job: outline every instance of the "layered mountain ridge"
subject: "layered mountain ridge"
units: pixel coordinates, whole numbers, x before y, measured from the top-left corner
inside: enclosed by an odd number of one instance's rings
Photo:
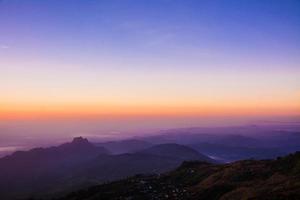
[[[73,192],[62,198],[58,198],[55,200],[91,200],[95,199],[112,200],[126,200],[124,199],[138,200],[142,199],[153,200],[157,199],[164,200],[170,199],[175,200],[239,200],[243,199],[274,200],[295,200],[300,199],[300,152],[288,156],[274,160],[245,160],[232,163],[219,165],[196,161],[188,162],[184,162],[180,167],[173,171],[160,175],[145,176],[141,175],[132,177],[119,181],[92,187],[82,191]]]
[[[163,144],[150,147],[146,146],[143,150],[137,151],[133,153],[127,153],[112,155],[106,148],[92,144],[86,138],[78,137],[71,142],[54,147],[44,148],[37,148],[27,151],[20,151],[0,159],[0,196],[9,199],[22,198],[38,196],[63,194],[70,191],[109,181],[113,181],[137,174],[158,174],[177,168],[183,161],[190,160],[200,160],[213,162],[213,160],[186,146],[174,144]]]

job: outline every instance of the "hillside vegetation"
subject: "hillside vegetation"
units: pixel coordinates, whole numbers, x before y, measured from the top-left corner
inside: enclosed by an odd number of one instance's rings
[[[283,200],[296,200],[300,199],[300,152],[288,156],[274,160],[262,160],[258,161],[252,160],[245,160],[223,165],[211,164],[203,162],[185,162],[178,168],[172,172],[161,175],[151,175],[147,176],[141,175],[136,176],[119,181],[92,187],[85,190],[74,192],[62,198],[55,199],[58,200],[93,200],[98,199],[121,200],[150,199],[148,200],[161,199],[196,200],[206,199],[212,200],[217,199],[224,200],[247,199],[261,199],[266,200],[270,199]]]

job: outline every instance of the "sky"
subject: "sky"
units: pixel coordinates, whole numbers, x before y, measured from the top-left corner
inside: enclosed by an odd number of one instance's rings
[[[11,120],[66,119],[70,118],[83,119],[127,119],[132,118],[137,119],[150,117],[157,120],[163,117],[171,124],[174,117],[187,120],[191,117],[223,117],[300,116],[300,0],[242,0],[238,1],[184,0],[45,0],[0,0],[0,117],[2,121]]]

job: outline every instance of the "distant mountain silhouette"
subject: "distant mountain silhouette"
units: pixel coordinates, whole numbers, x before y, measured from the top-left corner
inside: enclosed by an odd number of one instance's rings
[[[174,143],[188,145],[188,144],[203,143],[217,144],[229,146],[256,147],[255,148],[263,147],[262,148],[276,147],[283,148],[287,146],[300,147],[300,139],[299,125],[294,127],[269,126],[260,126],[253,125],[249,126],[220,127],[216,127],[200,128],[202,127],[186,128],[172,129],[161,131],[159,134],[142,138],[144,140],[155,144],[160,143]]]
[[[89,180],[92,178],[96,179],[100,181],[114,180],[137,174],[144,173],[160,173],[168,171],[173,169],[179,166],[183,161],[194,160],[198,160],[210,162],[216,162],[216,161],[207,157],[188,147],[182,145],[172,144],[160,144],[138,152],[115,155],[100,155],[95,159],[83,166],[80,171],[76,173],[79,178]]]
[[[171,143],[167,144],[162,144],[154,146],[140,152],[141,153],[146,154],[159,156],[164,157],[168,157],[176,159],[185,160],[183,161],[196,160],[200,160],[210,162],[215,162],[215,160],[211,159],[208,157],[204,155],[189,147],[182,145]]]
[[[218,144],[202,143],[197,143],[195,144],[191,144],[187,146],[189,146],[196,150],[205,154],[211,156],[215,159],[226,162],[230,162],[239,160],[252,159],[270,159],[275,158],[278,156],[285,155],[285,153],[276,148],[249,147],[239,146],[234,146]]]
[[[178,168],[172,172],[161,175],[155,175],[149,176],[141,175],[132,177],[119,181],[92,187],[82,191],[73,192],[66,196],[56,200],[91,200],[95,199],[110,200],[128,199],[135,200],[145,199],[150,200],[166,200],[170,199],[175,200],[238,200],[245,199],[268,200],[296,200],[300,199],[300,152],[288,156],[274,160],[249,160],[239,161],[231,164],[217,165],[201,162],[185,162]]]
[[[28,164],[32,162],[32,163],[39,162],[42,160],[51,160],[53,159],[57,161],[60,160],[64,162],[71,160],[84,160],[96,155],[103,154],[107,154],[109,153],[105,148],[101,147],[96,147],[87,141],[89,140],[79,137],[78,138],[74,138],[72,142],[63,144],[59,146],[55,147],[43,148],[35,148],[31,150],[27,151],[18,151],[12,154],[0,159],[0,164],[7,164],[11,162],[25,162]]]
[[[101,146],[109,150],[112,154],[116,154],[131,153],[145,149],[150,147],[154,145],[150,143],[145,141],[134,139],[127,139],[129,140],[113,141],[105,142],[101,143],[97,143],[94,145],[99,146]]]
[[[299,126],[286,128],[281,126],[270,127],[250,125],[252,126],[229,127],[193,128],[187,128],[164,130],[159,135],[144,137],[143,140],[156,144],[163,143],[171,143],[182,144],[191,147],[199,152],[221,161],[228,162],[245,159],[270,159],[289,154],[300,150],[300,137]]]
[[[185,144],[183,145],[194,143],[205,143],[224,144],[230,146],[256,147],[263,145],[260,140],[251,136],[250,135],[256,133],[265,133],[267,130],[261,130],[256,127],[241,126],[243,127],[227,127],[205,128],[188,128],[170,129],[164,131],[160,134],[143,138],[143,139],[152,143],[170,143]],[[249,136],[247,133],[251,133]]]
[[[100,183],[116,180],[137,174],[155,174],[164,172],[177,168],[184,160],[198,160],[214,162],[214,161],[192,149],[183,145],[171,144],[165,144],[154,146],[144,150],[133,153],[114,155],[110,155],[108,150],[102,147],[98,147],[92,144],[86,139],[79,137],[74,138],[72,142],[63,144],[57,147],[43,148],[38,148],[22,152],[18,152],[0,159],[0,196],[10,198],[36,196],[47,194],[49,195],[58,194]]]
[[[94,158],[99,155],[108,154],[108,151],[102,147],[96,147],[90,143],[85,139],[78,137],[79,138],[74,138],[72,142],[63,144],[57,147],[41,148],[37,148],[27,151],[18,151],[10,155],[0,159],[0,196],[6,194],[23,194],[32,193],[40,190],[42,191],[52,185],[57,184],[61,178],[67,176],[67,175],[71,169],[80,164]]]

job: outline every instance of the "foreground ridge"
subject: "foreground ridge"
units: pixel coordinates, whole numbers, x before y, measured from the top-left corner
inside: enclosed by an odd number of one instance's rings
[[[158,199],[176,199],[180,200],[213,199],[231,200],[238,199],[262,199],[266,200],[271,199],[300,199],[300,151],[278,159],[274,160],[259,160],[261,161],[249,160],[240,161],[233,163],[220,165],[194,161],[190,162],[185,162],[178,168],[172,172],[161,175],[139,175],[115,182],[92,187],[72,193],[62,198],[57,198],[54,200],[78,200],[107,199],[113,200],[138,199],[147,199],[151,200]]]

